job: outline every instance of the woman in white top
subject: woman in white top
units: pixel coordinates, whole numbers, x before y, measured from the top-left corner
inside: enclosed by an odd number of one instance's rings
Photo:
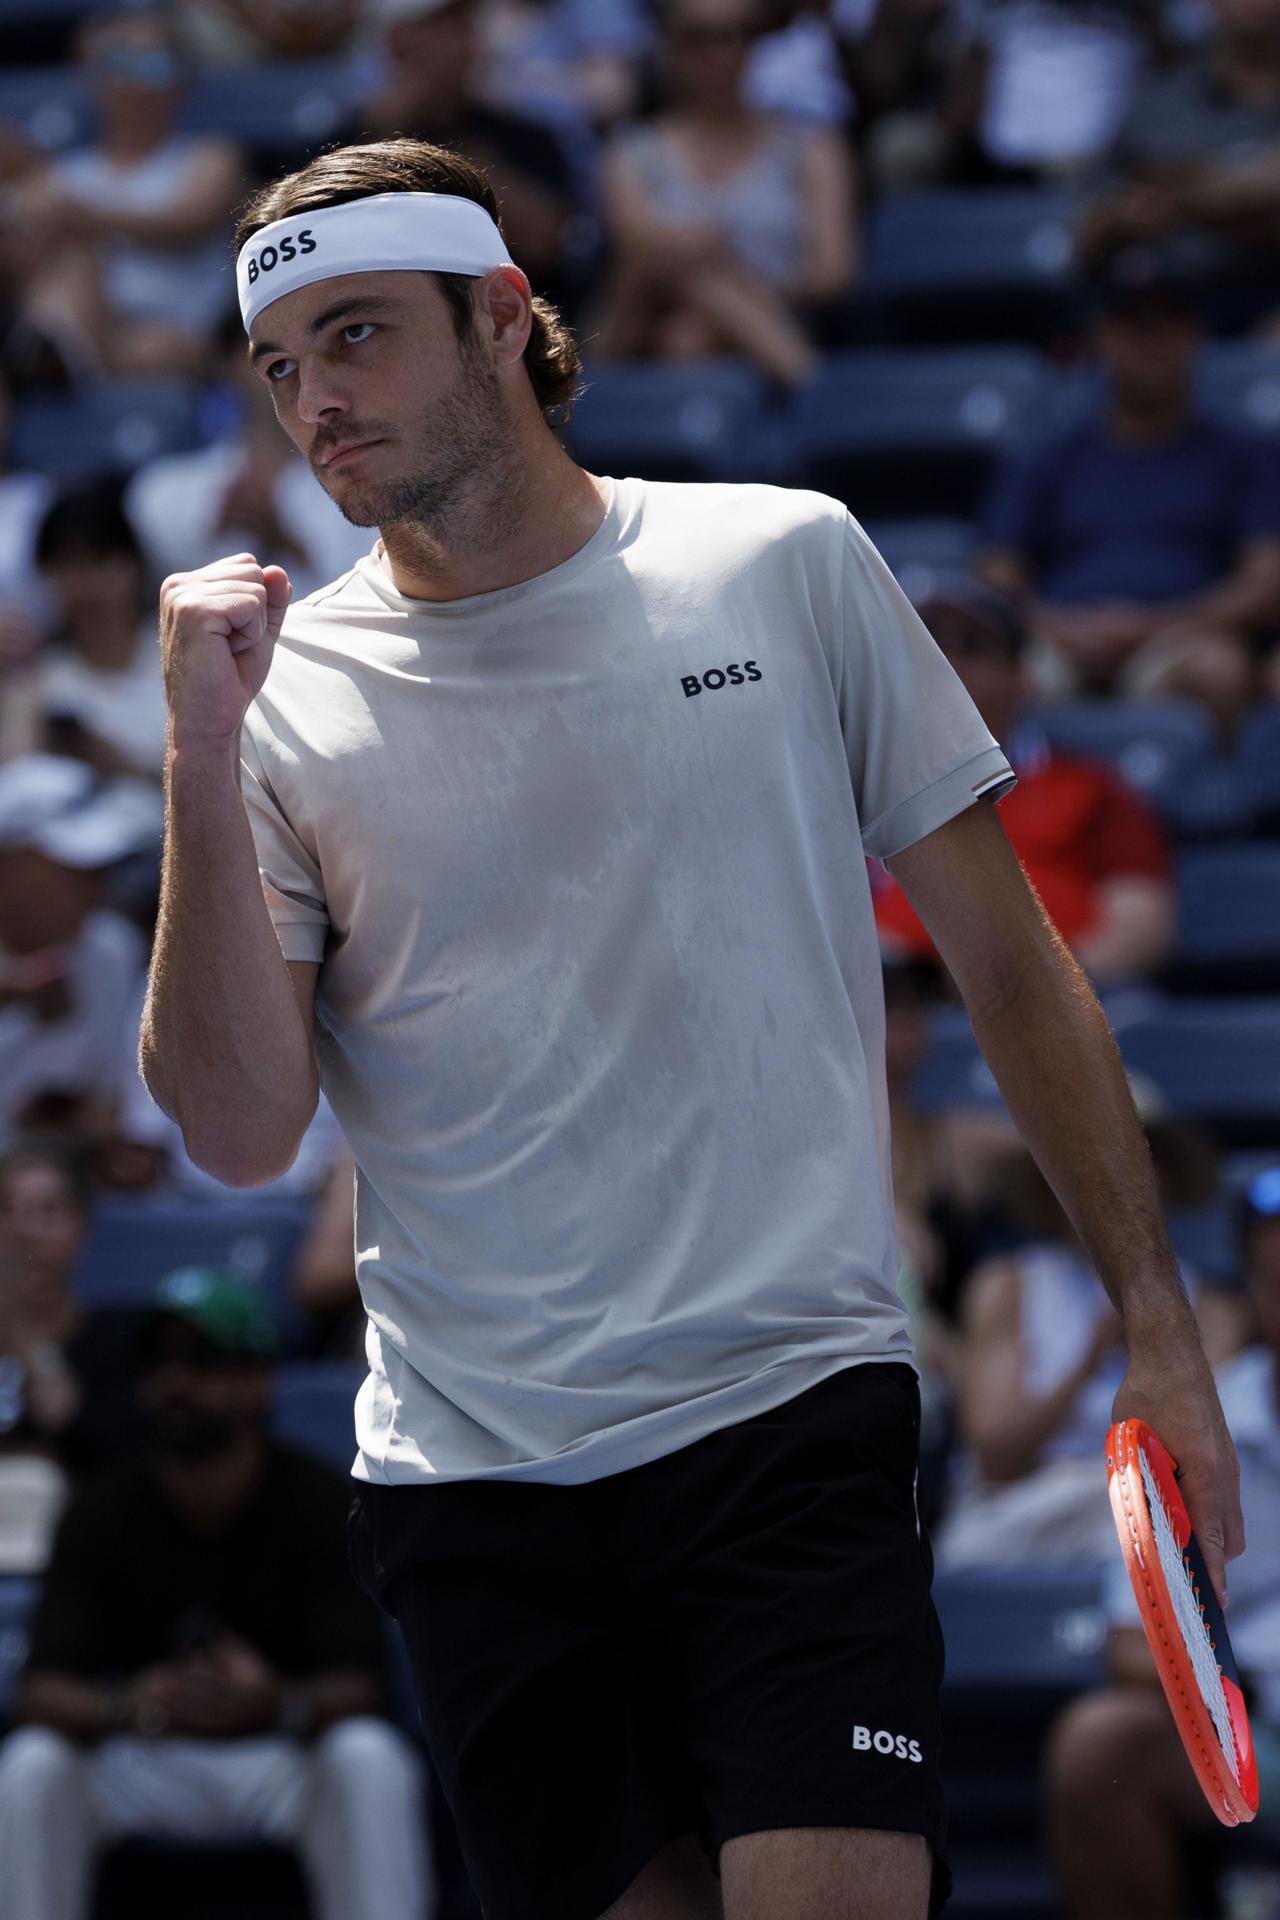
[[[57,611],[54,636],[40,658],[40,695],[48,744],[90,762],[100,773],[141,775],[158,779],[163,765],[166,717],[158,633],[142,551],[111,483],[94,483],[64,492],[45,513],[36,539],[36,563],[52,594]]]
[[[762,22],[753,0],[674,0],[665,48],[675,103],[656,119],[619,134],[605,163],[605,217],[616,268],[597,341],[602,355],[683,358],[719,353],[742,353],[780,383],[795,384],[812,371],[814,351],[797,310],[802,303],[830,301],[850,288],[857,265],[852,161],[838,134],[760,113],[743,98],[747,63]]]
[[[243,161],[234,143],[222,137],[181,135],[174,129],[186,82],[186,59],[172,27],[158,12],[117,15],[89,24],[80,40],[80,57],[98,108],[98,136],[95,143],[62,156],[22,185],[19,210],[41,233],[48,264],[29,291],[28,304],[60,337],[78,333],[85,359],[107,374],[145,376],[195,371],[205,341],[228,299],[225,230],[243,183]]]

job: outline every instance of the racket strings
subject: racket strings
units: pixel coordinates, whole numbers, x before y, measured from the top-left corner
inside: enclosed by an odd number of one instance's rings
[[[1181,1635],[1190,1656],[1198,1689],[1211,1716],[1219,1744],[1238,1785],[1240,1776],[1235,1739],[1220,1668],[1187,1564],[1180,1548],[1161,1493],[1144,1454],[1139,1447],[1138,1457],[1158,1554]]]

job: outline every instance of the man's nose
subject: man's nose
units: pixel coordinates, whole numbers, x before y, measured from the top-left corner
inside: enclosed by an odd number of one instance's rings
[[[298,384],[298,413],[301,420],[308,425],[317,426],[333,423],[348,410],[349,403],[340,390],[330,371],[321,364],[299,367]]]

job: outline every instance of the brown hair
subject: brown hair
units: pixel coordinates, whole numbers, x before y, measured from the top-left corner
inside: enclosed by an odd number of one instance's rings
[[[237,253],[254,233],[278,220],[387,192],[425,192],[450,194],[476,202],[498,221],[497,199],[485,173],[469,159],[449,149],[404,135],[374,143],[344,146],[319,155],[300,170],[258,191],[246,205],[236,226],[235,245]],[[539,406],[547,419],[568,420],[583,368],[576,341],[555,307],[541,296],[533,296],[532,332],[524,354],[525,364]],[[433,274],[448,305],[459,340],[466,340],[473,322],[471,276],[440,272]]]

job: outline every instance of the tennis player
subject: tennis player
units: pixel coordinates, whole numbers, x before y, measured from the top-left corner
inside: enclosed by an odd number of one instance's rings
[[[257,196],[240,226],[237,274],[252,357],[288,433],[346,516],[381,533],[358,567],[291,609],[284,570],[247,553],[168,579],[162,593],[170,827],[142,1069],[200,1166],[237,1187],[266,1182],[289,1166],[323,1084],[357,1159],[357,1263],[368,1316],[368,1378],[358,1398],[353,1552],[363,1581],[404,1629],[432,1753],[487,1920],[924,1920],[947,1896],[939,1770],[940,1639],[914,1497],[919,1397],[896,1273],[878,953],[864,855],[889,861],[957,980],[996,1080],[1124,1316],[1132,1362],[1116,1408],[1151,1420],[1177,1458],[1216,1582],[1242,1543],[1233,1452],[1165,1238],[1141,1134],[1103,1016],[1029,891],[990,804],[1013,780],[1003,755],[863,534],[838,503],[808,492],[596,478],[571,462],[549,426],[580,372],[571,339],[508,257],[485,178],[452,152],[401,141],[334,150]]]

